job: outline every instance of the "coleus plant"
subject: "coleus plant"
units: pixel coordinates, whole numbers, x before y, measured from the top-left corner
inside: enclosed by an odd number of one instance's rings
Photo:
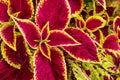
[[[119,0],[110,2],[111,1],[99,0],[32,0],[16,0],[18,1],[12,0],[0,0],[0,30],[1,42],[0,40],[1,46],[0,75],[0,80],[119,80],[120,78],[120,53],[119,55],[120,49],[119,45],[120,31],[120,14],[118,14],[119,8]]]

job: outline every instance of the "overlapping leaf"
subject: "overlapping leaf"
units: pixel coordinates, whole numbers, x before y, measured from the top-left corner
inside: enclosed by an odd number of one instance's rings
[[[47,58],[42,55],[40,51],[37,51],[35,55],[35,79],[38,80],[49,80],[47,79],[52,80],[67,80],[66,67],[65,61],[63,55],[63,54],[59,49],[55,48],[51,48],[50,52],[51,50],[51,61],[47,59]]]
[[[6,0],[0,0],[0,22],[5,22],[9,21],[9,16],[7,12],[8,6],[7,2],[4,1]]]
[[[39,42],[38,42],[40,39],[40,33],[38,27],[32,22],[28,20],[24,20],[16,18],[13,18],[18,27],[20,31],[21,32],[28,43],[32,48],[36,48],[38,46]]]
[[[2,39],[8,46],[14,50],[16,50],[16,43],[15,30],[14,25],[10,24],[6,24],[1,28],[0,33],[2,35],[0,35]]]
[[[29,71],[29,68],[28,63],[27,65],[25,61],[24,65],[20,68],[22,69],[17,69],[11,66],[5,61],[3,60],[4,59],[0,60],[0,80],[23,80],[23,79],[25,80],[29,80],[33,78],[33,73]]]
[[[120,25],[120,17],[117,16],[114,20],[113,23],[113,28],[117,33],[117,29]]]
[[[83,0],[68,0],[68,1],[70,5],[72,15],[73,14],[80,13],[82,11],[83,7]]]
[[[86,21],[86,26],[88,30],[95,31],[99,29],[100,28],[104,27],[106,23],[104,19],[102,17],[98,16],[93,16],[89,17]]]
[[[17,47],[16,51],[15,51],[8,46],[3,42],[2,41],[1,48],[3,57],[5,60],[6,62],[7,60],[7,63],[16,68],[20,69],[21,67],[21,65],[23,65],[25,61],[29,61],[28,53],[29,55],[30,53],[28,50],[28,49],[25,44],[24,40],[22,36],[17,36],[16,47]]]
[[[73,46],[64,47],[62,48],[66,50],[64,51],[66,51],[72,56],[77,59],[84,61],[98,61],[97,52],[96,46],[95,46],[90,37],[89,37],[83,32],[77,29],[72,28],[69,28],[65,29],[65,31],[79,42],[81,43],[81,45]]]
[[[14,0],[9,0],[9,13],[12,14],[18,13],[18,16],[16,16],[22,19],[28,19],[32,17],[34,10],[33,9],[33,5],[32,0],[16,0],[18,1]]]
[[[65,28],[68,23],[70,15],[70,9],[68,3],[68,1],[66,0],[46,0],[42,2],[41,2],[39,6],[38,5],[38,9],[36,13],[36,22],[40,29],[44,28],[43,27],[47,22],[48,20],[50,25],[50,30],[58,29],[61,30]]]
[[[106,1],[104,0],[97,0],[98,3],[102,6],[103,6],[104,9],[106,9]]]
[[[51,46],[71,46],[74,45],[72,46],[76,45],[80,45],[80,43],[78,42],[68,34],[66,32],[58,30],[53,30],[55,31],[51,31],[50,36],[48,38],[49,42],[47,43]]]

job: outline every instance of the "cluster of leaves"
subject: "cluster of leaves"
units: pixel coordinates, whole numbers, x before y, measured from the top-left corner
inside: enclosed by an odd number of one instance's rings
[[[0,42],[1,46],[0,51],[0,80],[58,80],[120,80],[120,44],[119,46],[120,40],[120,1],[118,0],[60,0],[0,0]]]

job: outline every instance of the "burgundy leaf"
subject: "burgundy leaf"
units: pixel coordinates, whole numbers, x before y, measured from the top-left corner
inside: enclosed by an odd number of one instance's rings
[[[49,22],[47,22],[44,26],[41,32],[42,33],[41,37],[42,35],[42,40],[47,39],[50,33],[49,28]]]
[[[21,19],[15,18],[13,18],[14,21],[19,29],[23,36],[26,40],[30,46],[31,47],[35,49],[38,45],[39,43],[40,37],[40,33],[38,27],[32,22],[28,20]]]
[[[16,43],[15,30],[14,25],[6,24],[4,25],[3,25],[0,31],[1,37],[4,42],[11,48],[14,50],[16,50]]]
[[[59,49],[55,48],[51,48],[50,52],[51,50],[51,61],[49,60],[45,57],[44,57],[40,51],[37,51],[35,55],[35,79],[38,80],[67,80],[66,66],[65,61],[63,55],[63,54]]]
[[[47,44],[49,44],[51,46],[69,46],[80,45],[80,43],[78,42],[68,34],[66,32],[58,30],[54,30],[52,31],[51,32],[49,38],[48,36],[48,40]]]
[[[98,61],[97,53],[97,49],[95,45],[92,41],[90,37],[85,34],[85,33],[78,29],[72,28],[67,28],[65,31],[79,42],[82,44],[80,45],[72,46],[64,47],[62,48],[66,51],[72,56],[77,59],[84,61]]]
[[[5,22],[9,21],[9,16],[7,12],[8,6],[8,4],[4,1],[6,0],[0,0],[0,22]]]
[[[44,28],[43,27],[47,22],[48,21],[49,21],[50,29],[51,30],[57,29],[60,30],[64,29],[68,23],[70,15],[70,10],[69,5],[67,0],[45,0],[42,2],[41,0],[39,7],[38,5],[38,9],[36,13],[36,22],[40,29]]]
[[[103,6],[104,9],[106,9],[106,1],[104,0],[97,0],[98,3],[102,6]]]
[[[73,14],[74,14],[82,11],[83,7],[83,0],[68,0],[70,5],[72,15]]]
[[[81,19],[76,20],[76,26],[79,28],[84,28],[86,24],[84,20],[85,19],[79,18]]]
[[[50,59],[50,49],[46,43],[40,43],[40,50],[43,55],[47,58]]]
[[[113,23],[113,28],[117,33],[117,29],[120,25],[120,17],[117,16],[114,20]]]
[[[18,18],[27,19],[31,18],[34,11],[33,10],[33,5],[32,0],[16,0],[18,1],[14,0],[9,0],[9,4],[10,2],[9,7],[9,13],[12,14],[19,12]]]
[[[107,12],[110,17],[114,15],[116,8],[117,7],[114,7],[110,6],[112,7],[107,7]]]
[[[107,36],[104,42],[103,47],[107,49],[111,49],[118,50],[119,48],[119,44],[118,44],[116,35],[112,34],[111,34]]]
[[[29,71],[29,69],[28,65],[24,64],[25,65],[20,68],[22,69],[17,69],[13,67],[8,64],[7,65],[7,61],[6,63],[3,59],[0,61],[0,80],[24,80],[22,79],[27,80],[31,80],[33,77],[33,73]]]
[[[15,51],[8,46],[3,42],[2,41],[1,48],[3,57],[5,60],[6,62],[7,60],[7,63],[16,68],[20,69],[21,65],[23,65],[23,63],[27,60],[29,60],[28,54],[30,54],[30,50],[29,52],[28,49],[25,44],[24,40],[22,36],[17,36],[16,46],[17,50]]]
[[[104,27],[106,22],[105,21],[102,17],[98,16],[93,16],[89,17],[86,21],[86,26],[88,30],[95,31],[99,29],[100,28]]]
[[[98,15],[99,13],[100,15],[104,13],[104,8],[103,7],[96,4],[95,4],[94,8],[96,9],[94,11],[96,12],[94,13]]]

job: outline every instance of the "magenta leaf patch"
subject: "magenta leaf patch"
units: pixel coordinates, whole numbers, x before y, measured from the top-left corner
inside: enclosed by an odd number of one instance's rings
[[[46,44],[49,44],[51,46],[69,46],[80,45],[80,43],[73,38],[67,33],[63,31],[57,30],[53,30],[52,32],[51,30],[50,36],[48,38],[48,43]]]
[[[41,53],[47,58],[50,59],[50,49],[46,43],[40,43],[40,47],[39,45]]]
[[[3,26],[0,31],[1,37],[4,42],[11,48],[14,50],[16,50],[16,43],[15,30],[14,25],[6,24],[4,25]]]
[[[19,13],[18,16],[18,18],[24,19],[28,19],[31,18],[34,11],[33,10],[33,5],[32,0],[16,0],[18,1],[14,0],[9,0],[9,13],[12,14]]]
[[[86,26],[88,30],[95,31],[99,29],[100,28],[104,27],[106,23],[106,22],[102,17],[98,16],[93,16],[89,17],[86,21]]]
[[[33,78],[33,73],[29,71],[29,69],[28,65],[24,64],[21,68],[22,69],[17,69],[11,66],[6,62],[2,59],[1,61],[0,59],[0,80],[24,80],[22,79],[27,80],[29,80]]]
[[[20,69],[22,67],[20,66],[24,64],[23,63],[27,60],[28,62],[29,59],[28,54],[29,54],[31,53],[27,50],[28,48],[27,49],[26,45],[22,36],[17,36],[16,47],[17,48],[16,51],[15,51],[8,46],[3,42],[2,42],[1,46],[3,58],[6,59],[4,60],[8,62],[7,63],[16,68]]]
[[[116,50],[120,49],[118,44],[116,35],[114,34],[110,34],[112,35],[108,35],[105,40],[103,46],[104,48],[108,49],[112,49]]]
[[[23,34],[23,36],[26,40],[30,46],[31,47],[35,49],[38,45],[39,42],[38,42],[40,39],[40,33],[38,27],[32,22],[28,20],[24,20],[16,18],[13,18],[14,22],[18,25],[17,26],[22,34]]]
[[[50,29],[51,30],[57,29],[60,30],[64,29],[68,23],[70,15],[70,9],[68,3],[68,1],[66,0],[46,0],[42,2],[41,2],[39,6],[38,5],[38,9],[36,15],[36,22],[40,29],[44,28],[43,27],[47,22],[48,21],[49,21]]]
[[[9,16],[7,12],[8,6],[8,5],[4,0],[0,0],[0,22],[5,22],[9,21]]]
[[[83,8],[83,0],[68,0],[68,1],[70,5],[72,15],[73,14],[81,12]]]
[[[65,61],[63,55],[63,54],[59,49],[55,48],[51,48],[50,52],[51,50],[51,61],[46,58],[47,57],[44,57],[40,51],[37,51],[35,55],[35,79],[38,80],[49,80],[47,79],[52,80],[67,80],[66,66]]]
[[[117,33],[117,29],[120,25],[120,17],[117,16],[114,20],[113,23],[113,28]]]
[[[97,49],[95,45],[92,41],[90,37],[89,37],[83,32],[78,29],[71,28],[67,28],[65,31],[79,42],[81,43],[81,45],[73,46],[64,47],[62,48],[66,50],[64,51],[66,51],[72,56],[77,59],[84,61],[98,61],[97,53]]]

